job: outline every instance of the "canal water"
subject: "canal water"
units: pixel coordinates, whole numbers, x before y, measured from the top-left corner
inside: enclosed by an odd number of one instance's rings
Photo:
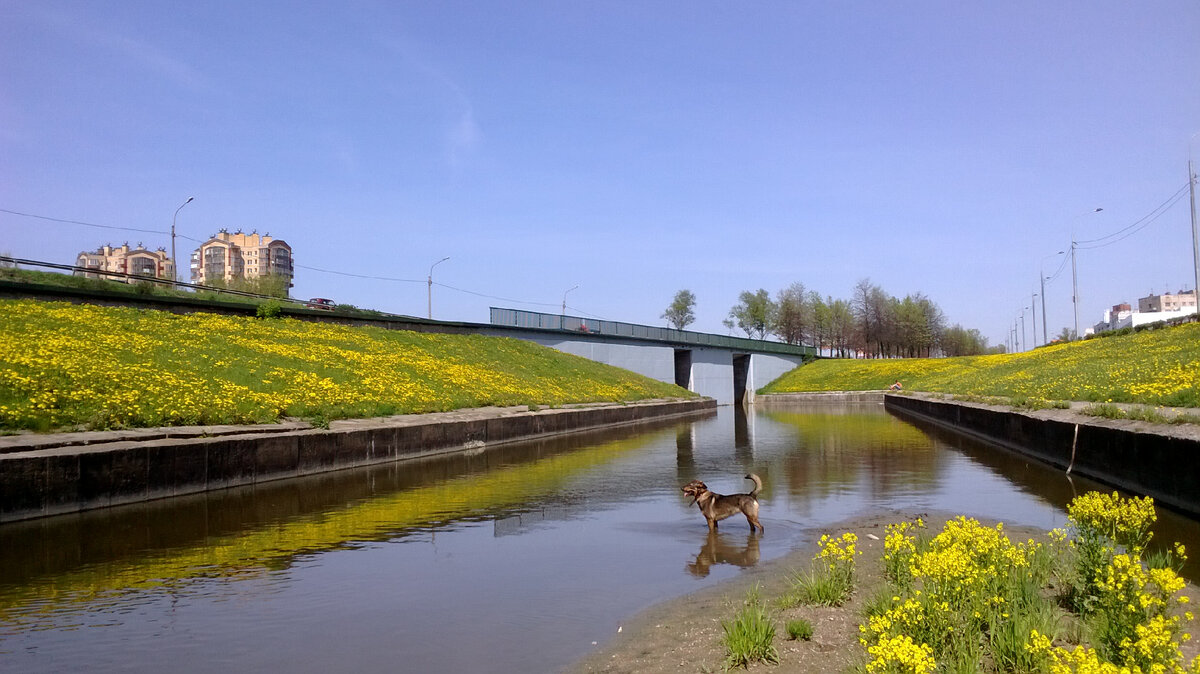
[[[958,513],[1048,528],[1065,525],[1064,504],[1093,485],[1010,454],[891,416],[878,404],[758,409],[748,414],[722,407],[715,415],[554,438],[473,453],[337,473],[173,500],[0,526],[0,672],[126,671],[217,672],[242,671],[550,672],[562,669],[614,635],[623,622],[642,608],[727,579],[817,538],[836,522],[885,510]],[[767,533],[753,537],[741,516],[726,520],[715,537],[678,487],[697,477],[722,494],[749,490],[750,470],[764,477],[760,516]],[[1200,524],[1160,511],[1159,541],[1180,540],[1199,550]]]

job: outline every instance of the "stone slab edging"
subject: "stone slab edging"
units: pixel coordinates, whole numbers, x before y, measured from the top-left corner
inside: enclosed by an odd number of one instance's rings
[[[329,429],[240,427],[242,431],[216,435],[193,431],[181,437],[164,437],[148,431],[142,439],[115,433],[108,439],[93,433],[79,438],[80,443],[39,446],[35,439],[47,436],[16,436],[30,439],[26,449],[12,449],[0,454],[0,523],[120,505],[458,451],[477,451],[494,445],[601,427],[631,424],[671,417],[716,412],[716,400],[705,398],[694,400],[664,400],[533,410],[526,408],[489,408],[442,413],[332,422]]]
[[[1155,429],[1149,424],[1116,422],[1052,410],[1027,412],[999,406],[940,399],[925,396],[888,394],[883,397],[886,409],[899,415],[924,420],[958,433],[974,437],[1062,469],[1069,474],[1081,475],[1136,495],[1152,496],[1157,502],[1195,518],[1200,518],[1200,441],[1191,434],[1169,427]]]

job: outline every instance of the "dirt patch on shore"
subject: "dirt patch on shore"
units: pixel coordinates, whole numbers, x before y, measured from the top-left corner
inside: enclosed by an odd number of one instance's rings
[[[865,661],[865,653],[858,640],[862,611],[867,600],[886,585],[882,570],[884,527],[889,524],[921,517],[933,533],[955,516],[944,513],[885,512],[848,520],[816,534],[813,542],[782,557],[747,570],[737,578],[693,594],[652,607],[630,620],[610,642],[598,646],[598,650],[564,671],[617,674],[663,674],[669,672],[722,672],[725,656],[721,620],[731,620],[755,585],[767,602],[777,626],[778,665],[754,664],[749,669],[775,673],[844,672]],[[862,555],[856,565],[856,589],[849,603],[836,608],[802,606],[778,610],[775,600],[790,591],[793,572],[807,569],[816,551],[819,533],[837,534],[855,532]],[[783,625],[798,618],[808,619],[814,627],[811,641],[787,640]],[[1012,541],[1045,540],[1046,531],[1038,528],[1005,525],[1005,532]],[[1186,663],[1200,651],[1200,639],[1183,644]],[[1197,588],[1190,584],[1184,593],[1197,598]],[[984,525],[993,526],[998,522],[977,518]]]

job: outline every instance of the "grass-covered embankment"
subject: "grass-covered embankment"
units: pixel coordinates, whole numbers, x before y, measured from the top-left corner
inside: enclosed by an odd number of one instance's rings
[[[350,327],[285,319],[258,319],[207,314],[177,315],[163,312],[50,302],[0,300],[0,429],[101,428],[272,422],[288,416],[321,420],[438,411],[495,405],[548,405],[692,396],[685,389],[516,339],[404,332],[368,327]]]
[[[826,391],[883,390],[899,379],[905,389],[961,395],[1058,400],[1137,403],[1153,405],[1200,407],[1200,322],[1187,325],[1090,340],[1053,345],[1021,353],[968,357],[929,359],[821,360],[794,369],[759,391],[763,393]]]

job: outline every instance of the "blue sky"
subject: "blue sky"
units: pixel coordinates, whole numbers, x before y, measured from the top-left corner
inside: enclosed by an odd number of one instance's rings
[[[825,295],[848,298],[856,281],[867,277],[895,296],[924,291],[955,322],[978,329],[998,344],[1037,288],[1039,263],[1052,273],[1072,234],[1090,240],[1132,225],[1186,186],[1189,141],[1200,129],[1200,2],[602,2],[39,2],[1,0],[0,5],[0,209],[120,227],[167,231],[179,205],[178,233],[201,241],[220,228],[266,231],[292,245],[298,267],[293,292],[409,315],[425,315],[428,266],[444,257],[435,274],[434,318],[487,322],[489,305],[557,312],[567,289],[568,313],[654,325],[677,290],[689,287],[698,297],[696,329],[717,332],[741,290],[779,290],[797,281]],[[1187,197],[1123,242],[1078,253],[1081,326],[1093,324],[1112,303],[1194,286]],[[0,252],[63,263],[108,241],[170,247],[169,236],[55,223],[0,212]],[[1072,324],[1070,268],[1046,287],[1050,333]],[[313,268],[415,281],[368,280],[317,271]],[[181,260],[196,243],[180,238]],[[1190,150],[1200,160],[1200,136]]]

